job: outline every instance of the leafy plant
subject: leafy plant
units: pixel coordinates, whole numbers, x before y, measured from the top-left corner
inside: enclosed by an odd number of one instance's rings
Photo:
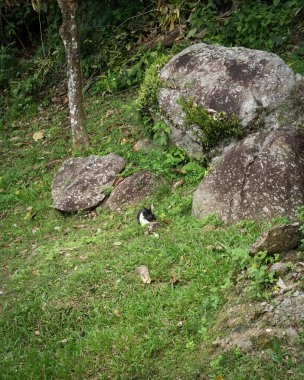
[[[165,154],[165,158],[164,163],[169,165],[172,167],[176,167],[182,165],[180,164],[184,164],[189,161],[188,157],[186,153],[182,148],[179,147],[169,146]]]
[[[275,0],[271,3],[262,1],[250,1],[242,2],[226,15],[224,19],[218,15],[211,3],[198,5],[190,17],[192,35],[202,35],[203,42],[214,43],[218,43],[230,46],[242,46],[250,48],[270,50],[277,48],[283,45],[292,31],[291,27],[293,22],[303,10],[303,2],[300,0],[295,0],[285,1]]]
[[[194,103],[192,98],[190,97],[188,101],[182,98],[179,99],[179,102],[185,115],[184,120],[185,124],[188,125],[197,136],[199,141],[205,150],[209,151],[222,140],[228,137],[238,137],[241,133],[238,122],[234,114],[231,120],[224,112],[221,112],[216,115],[212,116],[201,106]]]
[[[154,114],[160,113],[159,112],[158,102],[157,98],[159,90],[159,79],[158,74],[160,70],[170,58],[166,55],[162,54],[160,56],[156,57],[153,63],[146,69],[143,82],[139,90],[137,100],[137,109],[144,115],[150,117]]]
[[[264,291],[268,286],[274,283],[275,279],[275,273],[268,271],[269,265],[276,261],[274,257],[267,256],[267,252],[260,252],[256,255],[255,255],[250,266],[247,271],[248,275],[252,282],[252,283],[249,289],[250,293],[255,297],[260,298],[264,297],[266,294]]]
[[[159,79],[158,74],[160,70],[170,58],[166,55],[162,54],[156,56],[153,63],[146,69],[143,81],[138,92],[135,109],[140,113],[144,127],[145,134],[151,137],[156,141],[163,145],[167,142],[170,129],[160,118],[160,114],[158,102],[159,84]]]
[[[238,248],[233,249],[230,251],[233,267],[234,269],[239,271],[244,269],[248,266],[249,266],[252,261],[252,259],[249,255],[248,252],[249,251],[244,248],[242,248],[238,247]]]
[[[276,47],[280,46],[285,42],[287,37],[291,32],[290,26],[292,21],[301,10],[303,6],[299,0],[284,1],[276,0],[271,5],[261,1],[243,4],[239,10],[233,12],[229,18],[224,22],[224,41],[230,45],[236,45],[259,49],[271,50]]]
[[[128,88],[140,85],[143,81],[145,76],[145,70],[158,59],[159,54],[163,53],[148,51],[143,51],[143,49],[138,49],[134,54],[119,64],[115,60],[112,64],[108,62],[108,69],[100,75],[98,80],[93,84],[92,90],[94,94],[103,93],[113,93],[124,90]],[[89,75],[89,69],[86,69],[87,75]],[[86,67],[85,63],[82,67]]]
[[[189,38],[201,34],[204,42],[213,43],[217,43],[221,44],[223,40],[222,26],[220,22],[219,18],[215,10],[211,4],[201,4],[195,8],[190,18],[190,22],[191,28],[187,36]]]
[[[245,248],[236,248],[229,251],[232,259],[232,265],[235,271],[239,272],[242,270],[246,269],[246,276],[250,279],[251,283],[249,288],[249,292],[253,297],[258,298],[262,298],[266,296],[265,290],[267,290],[268,286],[274,283],[275,279],[275,273],[268,270],[271,264],[278,260],[277,256],[272,257],[267,255],[267,252],[260,252],[252,258],[248,252]]]
[[[197,161],[191,160],[183,166],[182,169],[186,171],[185,180],[186,178],[187,183],[198,183],[207,173],[208,172],[207,167],[204,162],[199,162]]]
[[[161,145],[165,145],[168,141],[168,136],[170,132],[170,127],[166,125],[166,123],[160,120],[161,121],[158,121],[153,125],[152,130],[154,134],[153,138],[154,140],[155,141]]]
[[[295,71],[301,74],[302,75],[304,75],[304,59],[303,61],[304,55],[304,47],[297,48],[295,47],[292,51],[291,55],[288,57],[285,58],[288,60],[288,65]]]

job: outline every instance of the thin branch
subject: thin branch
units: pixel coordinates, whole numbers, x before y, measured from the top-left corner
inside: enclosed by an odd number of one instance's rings
[[[151,13],[156,11],[156,9],[154,9],[149,11],[148,11],[131,17],[125,20],[124,22],[117,26],[108,24],[109,25],[103,25],[87,27],[82,27],[81,30],[102,29],[100,28],[113,28],[117,29],[130,20],[134,18],[136,18],[146,14]]]
[[[45,52],[44,44],[43,39],[42,29],[41,20],[41,16],[40,7],[39,5],[38,16],[39,20],[39,24],[40,36],[42,48],[43,54],[44,59],[46,57]]]
[[[132,19],[137,18],[146,14],[147,14],[157,11],[156,7],[155,9],[153,9],[149,11],[144,12],[130,17],[130,18],[127,19],[119,25],[116,27],[118,28],[125,24],[127,22]]]
[[[30,40],[32,45],[33,45],[33,41],[31,33],[27,24],[25,20],[24,19],[24,24],[28,34]]]

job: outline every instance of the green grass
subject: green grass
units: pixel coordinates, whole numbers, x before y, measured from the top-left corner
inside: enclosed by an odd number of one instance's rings
[[[65,126],[67,111],[46,110],[31,118],[21,118],[4,126],[1,133],[3,157],[0,173],[1,265],[0,287],[2,291],[0,309],[0,379],[213,379],[220,374],[227,379],[286,378],[286,371],[292,369],[296,379],[300,378],[301,368],[282,359],[279,366],[271,355],[266,361],[233,352],[212,361],[208,355],[208,345],[215,337],[209,334],[218,314],[225,308],[226,295],[230,288],[231,274],[234,269],[230,253],[235,248],[247,249],[266,226],[248,222],[226,227],[212,217],[199,221],[190,216],[192,195],[206,170],[197,163],[188,163],[184,186],[172,193],[168,187],[154,196],[155,212],[159,220],[171,220],[159,233],[159,238],[144,235],[144,229],[136,223],[136,208],[128,208],[121,214],[110,213],[107,209],[98,208],[96,218],[91,218],[85,212],[64,216],[52,209],[50,189],[52,179],[62,160],[70,155],[70,130]],[[87,101],[88,129],[92,137],[92,154],[118,153],[128,160],[128,166],[122,175],[126,176],[141,169],[149,169],[163,176],[171,183],[183,175],[172,172],[172,167],[183,167],[188,161],[181,153],[171,148],[166,151],[160,148],[149,154],[135,153],[130,149],[140,136],[140,126],[134,114],[126,111],[125,106],[133,101],[134,93],[103,99],[94,98]],[[135,270],[140,264],[148,266],[153,282],[149,285],[143,283]],[[36,142],[32,139],[33,132],[45,129],[45,138]],[[213,224],[218,228],[207,232],[202,228],[207,224]],[[220,250],[207,248],[220,244],[226,249]],[[19,141],[9,141],[14,136],[20,137]]]

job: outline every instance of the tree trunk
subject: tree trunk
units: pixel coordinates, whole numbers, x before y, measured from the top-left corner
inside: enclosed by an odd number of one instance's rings
[[[67,61],[68,96],[69,100],[70,118],[72,136],[73,144],[73,148],[89,148],[89,138],[85,128],[85,123],[82,88],[82,78],[80,60],[79,31],[79,27],[77,19],[78,0],[57,0],[63,17],[63,22],[60,28],[59,32],[64,44]]]

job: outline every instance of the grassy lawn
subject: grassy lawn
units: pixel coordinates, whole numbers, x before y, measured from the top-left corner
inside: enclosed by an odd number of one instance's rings
[[[144,229],[136,223],[137,208],[127,208],[119,215],[99,206],[96,215],[85,212],[64,216],[51,208],[51,182],[62,161],[70,155],[70,133],[67,123],[67,111],[56,108],[41,111],[31,118],[22,118],[5,124],[1,131],[0,206],[1,243],[0,272],[0,379],[221,379],[221,375],[228,379],[287,379],[289,369],[299,380],[304,372],[293,362],[278,354],[266,359],[250,357],[239,352],[231,352],[211,360],[207,353],[212,341],[211,329],[217,317],[225,308],[226,297],[231,288],[231,275],[234,268],[230,253],[235,249],[247,249],[267,226],[248,222],[226,227],[213,217],[200,221],[194,219],[191,215],[192,194],[206,171],[200,164],[187,161],[179,150],[158,149],[148,154],[132,151],[132,146],[140,138],[140,127],[135,116],[126,109],[134,97],[133,92],[104,99],[92,98],[87,101],[88,129],[92,137],[92,153],[102,155],[114,152],[127,159],[128,164],[122,175],[126,176],[142,169],[147,169],[165,177],[170,185],[161,188],[152,200],[158,220],[169,221],[159,232],[159,237],[144,235]],[[149,268],[152,284],[143,284],[135,268],[145,264]],[[171,184],[184,177],[185,185],[171,192]],[[32,134],[43,129],[45,136],[42,140],[33,141]],[[186,167],[186,174],[178,174],[171,170],[177,167]],[[207,224],[215,227],[204,228]]]

